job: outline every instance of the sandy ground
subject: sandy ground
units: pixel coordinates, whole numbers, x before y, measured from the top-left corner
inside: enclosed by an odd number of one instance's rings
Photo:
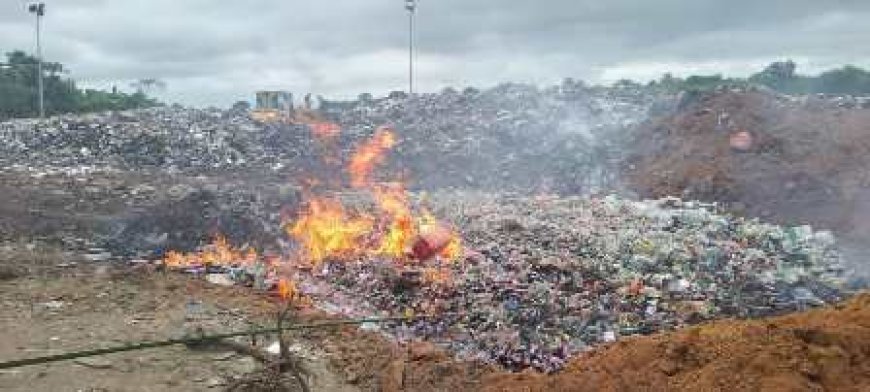
[[[70,269],[46,268],[39,273],[0,282],[0,328],[4,336],[0,343],[0,358],[6,360],[48,355],[76,350],[122,345],[129,342],[180,337],[200,326],[206,331],[224,332],[249,328],[252,324],[271,325],[271,315],[279,308],[273,300],[241,290],[206,285],[183,276],[110,267],[103,265]],[[184,346],[172,346],[5,370],[0,373],[0,390],[17,391],[193,391],[220,390],[245,375],[261,370],[263,366],[254,359],[224,347],[188,348]],[[333,371],[325,353],[298,339],[292,339],[293,348],[313,375],[311,381],[313,390],[358,391]],[[273,342],[275,337],[260,337],[260,345]],[[190,301],[196,301],[201,305],[190,307]]]

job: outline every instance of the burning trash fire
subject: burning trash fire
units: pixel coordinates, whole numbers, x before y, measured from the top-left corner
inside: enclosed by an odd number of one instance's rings
[[[373,138],[367,141],[356,150],[352,157],[348,170],[351,176],[351,185],[356,188],[365,188],[371,186],[370,177],[375,166],[382,164],[385,159],[385,153],[396,144],[395,134],[387,128],[383,127],[376,132]]]
[[[384,261],[398,268],[426,268],[424,283],[441,284],[450,281],[450,274],[441,263],[457,260],[462,253],[461,241],[457,233],[447,225],[438,221],[428,209],[413,203],[404,183],[400,181],[381,181],[375,170],[387,161],[387,154],[398,143],[394,131],[386,127],[380,127],[371,138],[360,143],[346,160],[347,164],[343,170],[347,175],[346,189],[335,189],[336,180],[332,178],[306,178],[307,190],[303,195],[303,202],[295,217],[285,222],[284,231],[297,245],[294,254],[285,254],[286,258],[262,257],[252,248],[235,249],[223,235],[217,235],[212,242],[198,251],[189,253],[168,251],[162,263],[171,269],[236,271],[231,273],[234,280],[242,280],[262,289],[273,289],[283,299],[301,297],[301,292],[295,282],[277,270],[286,267],[291,269],[315,267],[327,262],[366,261]],[[338,191],[349,190],[370,199],[371,203],[361,206],[344,203]],[[327,150],[323,158],[328,165],[337,163]],[[437,265],[421,265],[437,259]]]
[[[423,209],[418,212],[412,207],[407,190],[402,182],[375,182],[373,173],[376,167],[385,163],[387,152],[397,144],[395,133],[387,127],[380,127],[372,138],[362,143],[351,155],[347,169],[350,179],[350,188],[368,193],[374,200],[376,205],[375,211],[352,211],[334,197],[309,194],[297,220],[287,227],[287,233],[300,244],[303,252],[301,259],[313,265],[317,265],[326,260],[351,260],[366,257],[383,257],[398,261],[418,260],[423,261],[437,257],[447,260],[456,260],[461,253],[461,243],[457,234]]]
[[[211,243],[198,252],[187,253],[187,254],[175,251],[171,251],[167,252],[164,258],[163,263],[166,267],[179,269],[184,268],[217,266],[221,267],[242,266],[250,266],[258,260],[258,255],[255,249],[250,248],[243,250],[234,248],[228,241],[224,235],[217,234]]]
[[[632,201],[617,198],[501,197],[474,200],[475,219],[460,219],[472,250],[466,251],[455,229],[436,218],[425,199],[408,191],[407,183],[378,172],[399,140],[391,129],[381,128],[345,156],[330,151],[336,144],[323,143],[323,159],[333,175],[306,179],[299,209],[284,216],[281,228],[291,242],[283,242],[280,256],[272,257],[272,249],[264,248],[265,257],[248,248],[237,249],[220,236],[200,251],[188,254],[169,252],[164,261],[167,266],[196,272],[203,269],[231,284],[244,284],[269,293],[290,307],[316,307],[335,316],[360,317],[374,313],[385,315],[435,315],[439,317],[398,322],[377,327],[400,340],[446,338],[449,350],[513,370],[533,368],[550,373],[562,368],[573,354],[629,336],[677,328],[717,317],[772,314],[838,301],[842,295],[838,281],[841,270],[830,233],[814,232],[808,227],[781,227],[719,214],[711,205],[676,199]],[[445,211],[453,201],[448,198],[434,205]]]
[[[360,247],[361,241],[365,234],[371,231],[375,221],[368,217],[352,217],[338,201],[322,198],[309,201],[306,206],[307,210],[302,213],[299,220],[288,229],[288,233],[302,244],[310,262],[316,264],[328,257],[341,257],[353,255]]]

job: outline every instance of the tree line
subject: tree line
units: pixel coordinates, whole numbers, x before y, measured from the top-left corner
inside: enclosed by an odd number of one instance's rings
[[[61,63],[43,61],[44,99],[46,114],[76,113],[149,107],[159,105],[158,101],[148,96],[145,91],[163,86],[161,81],[154,79],[143,79],[132,86],[137,90],[131,94],[115,90],[111,91],[78,88],[72,79],[65,77],[66,71]],[[6,60],[0,66],[0,119],[20,117],[33,117],[38,116],[37,58],[20,51],[6,52]]]
[[[745,78],[724,77],[720,74],[706,75],[694,75],[682,78],[667,73],[659,79],[643,84],[626,79],[615,82],[613,88],[647,89],[666,92],[693,91],[706,91],[725,85],[744,86],[753,84],[766,86],[780,92],[790,94],[809,94],[822,93],[829,94],[870,95],[870,72],[858,67],[849,65],[813,76],[797,74],[797,65],[791,60],[772,62],[762,70]],[[72,79],[63,76],[67,73],[61,63],[44,61],[43,66],[46,114],[93,112],[111,110],[123,110],[156,106],[162,103],[148,96],[146,92],[165,88],[163,82],[157,79],[142,79],[131,85],[136,92],[130,93],[121,92],[114,88],[110,91],[78,88]],[[20,117],[33,117],[38,116],[37,59],[20,50],[6,53],[6,63],[0,63],[0,119]]]
[[[707,75],[694,75],[683,78],[675,77],[670,74],[665,74],[658,80],[654,80],[646,84],[646,87],[670,92],[689,91],[703,91],[710,90],[723,85],[762,85],[782,93],[798,95],[818,93],[840,95],[870,96],[870,72],[858,67],[850,65],[826,71],[815,76],[801,75],[796,72],[797,68],[796,64],[790,60],[772,62],[759,72],[753,74],[746,78],[725,78],[721,74]],[[640,84],[629,80],[624,80],[616,82],[616,87],[625,86],[644,87]]]

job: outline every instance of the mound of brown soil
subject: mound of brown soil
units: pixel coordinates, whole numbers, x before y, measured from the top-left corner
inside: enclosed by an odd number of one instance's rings
[[[677,113],[651,121],[639,129],[636,151],[629,170],[629,183],[644,197],[678,196],[688,199],[725,202],[735,211],[788,224],[811,224],[844,232],[856,231],[870,233],[870,186],[870,109],[842,108],[756,91],[739,92],[723,91],[704,96]]]
[[[550,376],[533,373],[510,375],[490,375],[485,378],[486,391],[812,391],[870,391],[870,294],[857,297],[840,306],[763,320],[741,321],[728,320],[686,329],[672,333],[626,340],[578,358],[562,371]]]

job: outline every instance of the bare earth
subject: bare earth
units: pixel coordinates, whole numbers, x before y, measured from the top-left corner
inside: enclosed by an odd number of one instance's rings
[[[207,331],[224,332],[249,328],[251,322],[270,323],[269,314],[278,308],[268,299],[242,291],[208,286],[185,277],[97,267],[57,271],[0,282],[0,328],[5,332],[0,344],[0,357],[5,360],[47,355],[70,351],[118,345],[141,340],[160,340],[170,337],[180,337],[199,325]],[[192,391],[219,390],[245,374],[262,370],[262,365],[252,358],[221,347],[188,348],[184,346],[172,346],[6,370],[0,373],[0,389],[12,391]],[[343,382],[330,366],[325,354],[298,342],[294,347],[314,376],[311,383],[314,390],[355,391],[359,389]],[[198,312],[187,311],[187,304],[191,299],[202,302]],[[262,338],[262,343],[271,343],[274,339]]]

